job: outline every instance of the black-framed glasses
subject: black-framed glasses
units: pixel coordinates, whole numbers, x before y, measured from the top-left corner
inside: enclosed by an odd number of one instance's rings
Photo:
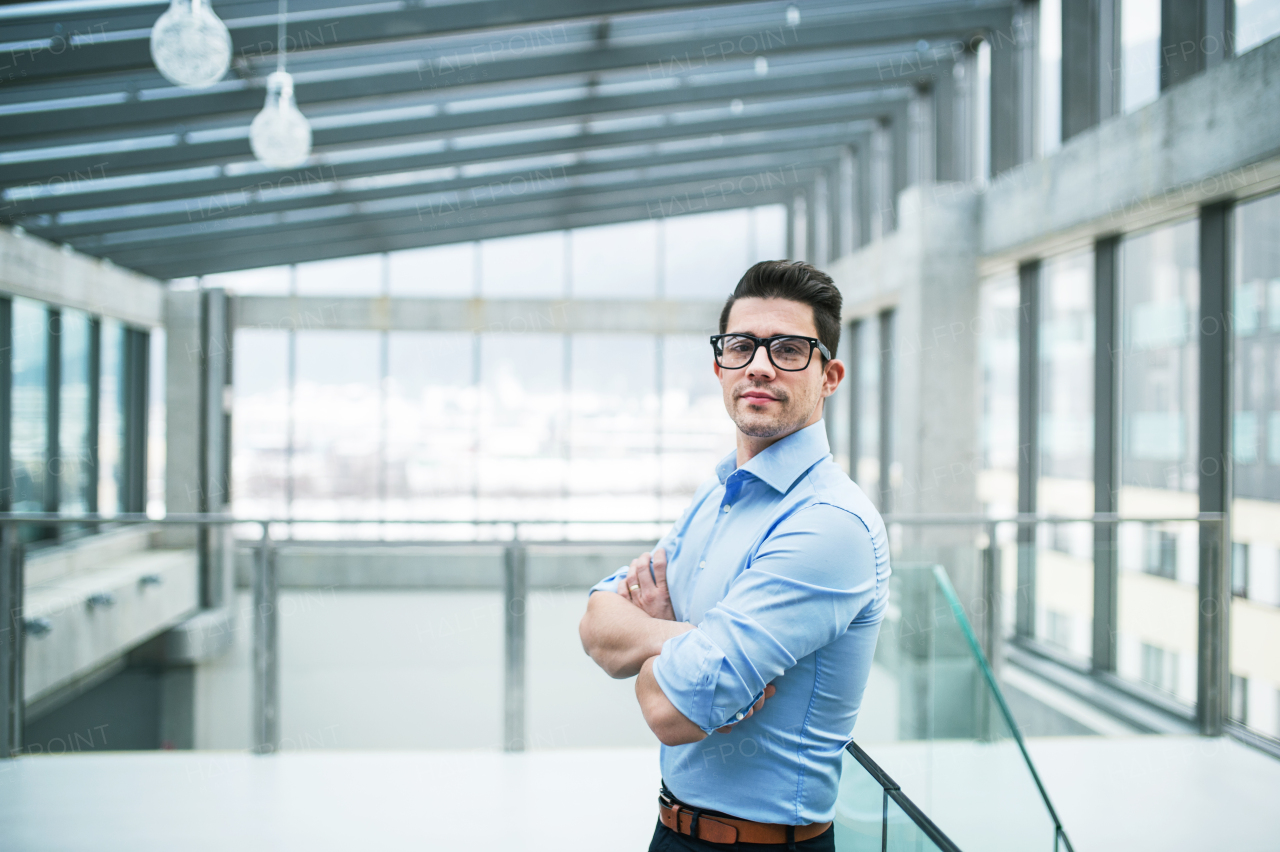
[[[765,345],[769,360],[777,369],[785,371],[802,371],[808,367],[815,349],[830,361],[831,353],[818,339],[792,335],[782,335],[766,338],[761,338],[747,334],[717,334],[710,337],[717,364],[724,369],[740,369],[751,363],[759,346]]]

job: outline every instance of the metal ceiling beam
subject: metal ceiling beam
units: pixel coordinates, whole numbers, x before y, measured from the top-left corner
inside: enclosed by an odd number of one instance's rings
[[[289,11],[286,43],[302,50],[396,39],[410,39],[502,27],[518,27],[578,19],[595,19],[616,15],[737,4],[744,0],[537,0],[480,0],[444,4],[368,3],[363,6],[354,0],[338,3],[293,1]],[[25,21],[0,17],[5,42],[31,42],[17,61],[23,80],[44,80],[77,75],[152,70],[149,48],[150,30],[168,4],[160,0],[152,5],[99,11],[41,12],[38,20]],[[216,2],[215,10],[231,30],[234,56],[248,50],[273,58],[275,53],[278,3],[274,0],[245,3]]]
[[[753,192],[704,192],[707,181],[573,193],[445,214],[447,221],[426,223],[414,210],[406,214],[351,218],[288,231],[267,230],[207,241],[170,240],[154,241],[134,247],[71,245],[91,255],[110,257],[115,263],[162,278],[168,278],[381,251],[387,251],[519,234],[778,203],[812,179],[815,169],[798,170],[787,184]]]
[[[152,251],[130,255],[129,265],[162,280],[272,266],[419,248],[447,244],[634,221],[646,218],[643,206],[635,204],[571,212],[546,211],[531,219],[527,216],[508,219],[476,222],[465,227],[443,232],[418,232],[367,234],[351,231],[315,246],[295,246],[247,247],[232,255],[222,254],[192,259],[176,257],[170,252]],[[785,195],[753,197],[752,202],[722,200],[712,203],[702,212],[706,212],[785,202]]]
[[[993,6],[954,10],[903,13],[900,9],[876,11],[837,24],[825,21],[775,31],[742,33],[739,38],[723,36],[687,37],[643,45],[594,46],[567,52],[494,61],[483,66],[484,83],[567,75],[585,75],[620,69],[647,69],[662,76],[678,76],[725,59],[754,55],[776,56],[799,52],[969,35],[1010,26],[1011,12],[1007,6]],[[0,125],[0,139],[38,139],[53,134],[71,132],[86,126],[102,129],[152,125],[160,121],[180,121],[227,113],[247,116],[261,108],[260,82],[231,88],[223,84],[210,91],[176,91],[169,97],[139,99],[136,92],[120,103],[87,105],[64,109],[43,109],[22,114],[22,119]],[[475,83],[476,74],[460,74],[452,64],[445,70],[425,59],[414,69],[402,69],[380,74],[354,68],[351,76],[309,81],[302,77],[296,81],[299,104],[306,104],[382,95],[423,92]],[[750,50],[740,44],[749,37],[753,40]],[[13,98],[0,97],[0,101],[13,105]]]
[[[775,187],[804,185],[825,161],[783,164],[770,169],[730,167],[710,170],[700,175],[672,175],[657,179],[639,175],[608,184],[595,186],[549,181],[538,187],[536,195],[513,197],[506,192],[459,197],[448,194],[425,194],[396,199],[384,204],[357,205],[340,202],[298,214],[293,211],[208,222],[189,222],[174,226],[106,231],[68,241],[74,248],[111,256],[134,247],[182,244],[184,254],[234,245],[246,235],[273,240],[323,241],[325,229],[335,224],[381,227],[384,222],[392,232],[407,223],[420,231],[447,228],[533,201],[562,202],[570,207],[599,198],[684,199],[686,195],[694,201],[673,201],[670,206],[676,213],[666,212],[663,206],[654,206],[654,215],[676,215],[698,199],[740,192],[751,195]]]
[[[430,178],[384,187],[360,190],[342,190],[314,194],[280,193],[258,196],[248,192],[236,198],[216,197],[175,202],[172,210],[149,214],[135,207],[109,208],[93,219],[68,222],[57,220],[50,226],[32,229],[30,220],[18,222],[44,238],[61,242],[111,230],[149,228],[200,221],[204,222],[347,203],[362,203],[428,193],[451,193],[464,198],[494,193],[494,187],[510,186],[513,192],[529,183],[551,180],[562,182],[604,174],[636,171],[656,176],[673,168],[732,163],[748,168],[769,168],[834,150],[841,145],[857,148],[862,135],[836,134],[809,134],[796,138],[758,142],[754,145],[661,155],[647,154],[607,161],[555,166],[530,167],[528,163],[513,163],[513,168],[480,176]]]
[[[724,137],[738,134],[828,125],[886,117],[905,121],[905,91],[873,94],[867,102],[843,107],[752,115],[747,113],[688,124],[525,141],[482,147],[425,152],[354,161],[320,162],[299,169],[234,175],[216,172],[206,177],[120,188],[100,193],[64,193],[68,206],[101,207],[242,193],[259,187],[304,186],[320,180],[336,180],[411,172],[424,169],[574,153],[613,147],[698,141],[717,133]],[[11,210],[0,211],[19,215],[22,206],[15,201]],[[87,181],[77,188],[82,189],[90,185]]]
[[[340,127],[318,126],[313,133],[313,152],[320,153],[334,146],[426,136],[445,138],[493,128],[557,121],[587,121],[602,115],[674,110],[682,106],[732,102],[735,98],[750,106],[755,100],[790,96],[830,94],[868,87],[927,83],[929,77],[915,66],[897,67],[891,72],[872,66],[827,70],[821,65],[810,73],[794,73],[723,83],[685,85],[672,89],[601,97],[591,96],[559,102],[387,120]],[[80,152],[67,155],[65,146],[87,144],[76,138],[49,139],[47,157],[0,165],[0,186],[34,183],[76,174],[91,174],[94,169],[114,176],[164,168],[188,168],[246,159],[250,155],[246,125],[243,137],[202,141],[186,141],[164,147],[102,153]],[[928,73],[949,73],[950,60],[932,66]]]

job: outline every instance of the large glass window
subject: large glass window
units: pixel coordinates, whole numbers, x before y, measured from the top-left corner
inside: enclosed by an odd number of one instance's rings
[[[659,245],[659,227],[657,221],[648,220],[574,230],[570,235],[572,260],[569,272],[569,288],[574,298],[590,299],[603,298],[650,299],[656,296],[658,279]],[[628,260],[624,263],[617,261],[624,257]]]
[[[235,396],[232,421],[234,453],[232,463],[232,490],[236,512],[249,517],[283,517],[289,514],[288,484],[289,474],[289,360],[290,332],[270,329],[242,328],[234,332],[233,385]]]
[[[46,510],[46,498],[49,402],[48,395],[49,311],[43,304],[15,297],[12,303],[12,318],[13,328],[11,458],[13,483],[12,500],[13,511],[38,512]],[[27,528],[23,531],[26,538],[36,535],[35,530]]]
[[[1233,429],[1233,514],[1231,651],[1232,691],[1231,714],[1234,719],[1268,736],[1280,738],[1280,589],[1280,195],[1272,195],[1237,207],[1235,212],[1234,313]]]
[[[1089,250],[1045,260],[1041,266],[1039,396],[1040,477],[1037,486],[1037,510],[1043,514],[1071,516],[1091,512],[1093,504],[1093,426],[1094,317],[1093,252]],[[1091,657],[1093,566],[1093,533],[1091,524],[1041,526],[1036,540],[1036,636],[1081,659]]]
[[[1120,242],[1121,336],[1121,470],[1120,513],[1135,518],[1188,517],[1198,512],[1196,455],[1198,451],[1198,337],[1199,287],[1197,222],[1193,220],[1126,237]],[[1119,563],[1117,669],[1121,676],[1136,681],[1189,705],[1194,704],[1196,685],[1198,581],[1198,533],[1196,525],[1157,521],[1121,524],[1118,530]]]
[[[1235,54],[1243,53],[1273,38],[1280,33],[1280,0],[1236,0],[1234,12],[1235,35]]]
[[[124,405],[122,375],[123,364],[124,328],[117,320],[102,319],[100,329],[99,423],[97,455],[98,477],[98,513],[116,515],[121,509],[121,491],[124,481]]]
[[[387,512],[389,517],[414,518],[427,517],[469,519],[476,515],[478,415],[478,390],[475,385],[477,337],[469,332],[392,332],[389,337],[387,392]]]
[[[875,505],[882,506],[880,479],[880,441],[881,359],[880,324],[876,316],[861,319],[855,326],[857,384],[855,406],[857,425],[857,440],[856,463],[852,477]]]
[[[81,513],[89,510],[92,500],[90,488],[94,488],[90,427],[90,318],[85,313],[63,308],[57,325],[60,367],[58,457],[51,465],[58,482],[58,512]]]
[[[570,341],[571,360],[569,390],[570,419],[568,427],[568,486],[572,517],[659,519],[658,406],[655,336],[644,334],[592,334],[574,334]]]
[[[1018,430],[1018,374],[1020,291],[1016,272],[992,277],[981,284],[979,296],[979,358],[981,402],[978,491],[985,512],[993,516],[1006,516],[1017,512]],[[1005,566],[1016,565],[1016,559],[1004,559]]]
[[[1062,23],[1061,0],[1042,0],[1039,6],[1039,38],[1038,42],[1040,63],[1039,88],[1039,138],[1041,155],[1048,155],[1061,148],[1061,81]]]
[[[1121,73],[1121,104],[1123,113],[1132,112],[1156,100],[1160,90],[1160,64],[1161,0],[1121,0],[1121,69],[1111,69],[1111,73]]]

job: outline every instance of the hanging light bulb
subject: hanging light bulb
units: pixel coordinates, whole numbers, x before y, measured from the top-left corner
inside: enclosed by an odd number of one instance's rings
[[[304,163],[310,154],[312,137],[310,125],[298,109],[295,102],[292,77],[287,72],[277,71],[267,77],[267,93],[264,108],[254,119],[250,128],[250,144],[255,157],[267,166],[280,169],[296,167]]]
[[[150,40],[151,55],[157,68],[167,80],[182,87],[199,89],[213,85],[225,75],[230,65],[232,44],[228,29],[210,8],[207,0],[172,0],[169,9],[163,13],[152,28]]]
[[[795,27],[799,25],[801,18],[800,9],[794,4],[789,4],[786,9],[786,21],[788,26]]]
[[[292,168],[302,165],[310,154],[312,138],[310,125],[296,106],[292,76],[285,71],[285,48],[287,0],[280,0],[278,19],[277,70],[267,77],[267,92],[264,107],[252,122],[249,135],[252,150],[257,160],[270,167],[280,169]]]

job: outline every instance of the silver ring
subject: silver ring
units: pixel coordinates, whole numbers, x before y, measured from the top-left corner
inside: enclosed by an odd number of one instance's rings
[[[638,584],[634,584],[636,585],[631,585],[629,588],[632,592],[640,590],[641,586]]]

